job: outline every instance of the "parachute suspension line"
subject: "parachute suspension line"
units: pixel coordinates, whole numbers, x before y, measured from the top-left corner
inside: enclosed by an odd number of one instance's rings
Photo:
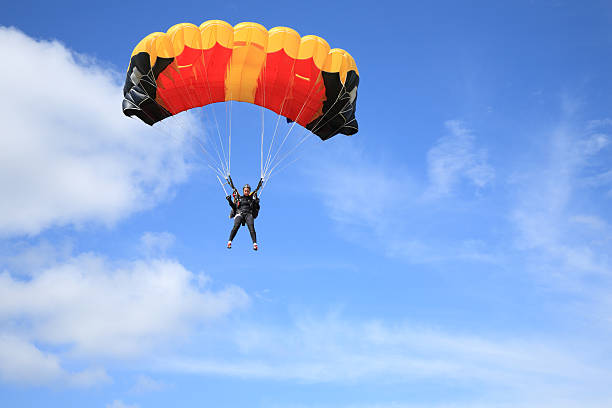
[[[228,158],[227,177],[230,177],[231,165],[231,153],[232,131],[232,115],[233,93],[233,85],[230,88],[229,100],[229,104],[226,104],[226,132],[229,127],[228,136]],[[232,67],[233,51],[230,59],[226,78],[232,78]],[[249,32],[249,37],[247,38],[246,43],[249,44],[251,39]],[[228,106],[229,105],[229,121],[228,118]],[[227,93],[225,101],[227,102]]]
[[[310,132],[306,131],[305,134],[297,145],[287,153],[270,169],[268,178],[270,177],[272,172],[294,151],[306,140],[311,133],[313,134],[323,126],[328,123],[332,119],[339,114],[336,114],[329,118],[326,122],[319,126],[320,123],[324,116],[324,115],[321,116]],[[279,171],[287,167],[292,163],[298,160],[300,156],[298,156],[282,168]],[[341,93],[339,93],[334,102],[331,106],[330,109],[338,102]]]
[[[230,175],[231,158],[231,154],[232,134],[232,106],[233,100],[230,100],[229,115],[230,113],[229,122],[229,131],[228,152],[228,161],[227,174]]]
[[[231,100],[224,104],[225,106],[225,127],[224,140],[228,138],[229,132],[229,106],[231,102]],[[226,179],[228,175],[229,176],[230,172],[229,169],[229,165],[226,170]],[[229,161],[229,152],[227,155]]]
[[[278,154],[281,150],[282,144],[277,151],[274,157],[271,161],[270,168],[266,172],[266,178],[270,179],[274,170],[294,151],[302,144],[303,144],[311,133],[313,134],[328,123],[332,119],[342,112],[341,112],[328,118],[323,124],[320,124],[325,115],[321,116],[310,131],[306,130],[299,143],[293,147],[290,151],[283,155],[276,163],[272,165]],[[306,101],[302,107],[292,126],[287,133],[283,142],[283,144],[289,134],[292,130],[303,109],[310,98],[310,95],[315,86],[313,86],[310,91]],[[279,172],[298,160],[299,156],[278,170]],[[339,100],[342,92],[339,92],[334,102],[329,109],[333,108]],[[345,86],[343,85],[343,90],[345,90]]]
[[[286,134],[276,152],[269,162],[267,170],[274,162],[274,161],[278,155],[286,141],[289,135],[297,122],[295,120]],[[298,116],[299,118],[299,113]]]
[[[153,84],[157,90],[157,83],[151,66],[148,73],[147,74],[147,78],[149,74],[150,74],[153,79]],[[147,91],[146,87],[142,87],[147,97],[157,104],[159,106],[163,108]],[[146,111],[142,110],[142,112],[146,114],[150,119],[155,120],[152,116],[147,113]],[[133,119],[137,119],[132,116],[129,116],[129,118]],[[155,130],[161,131],[161,129],[157,129]],[[151,127],[155,127],[153,126],[151,125]],[[144,75],[143,78],[145,77]],[[157,122],[160,123],[162,122]]]
[[[312,94],[317,85],[315,81],[309,92],[306,99],[302,105],[298,114],[293,122],[293,123],[289,130],[286,134],[281,144],[274,155],[267,163],[267,165],[264,174],[267,178],[270,169],[273,165],[274,161],[280,152],[289,135],[295,126],[301,115],[305,107],[310,100]],[[292,151],[296,149],[294,148]]]
[[[226,179],[228,173],[227,172],[224,166],[221,170],[218,166],[214,167],[209,164],[208,163],[208,167],[212,170],[215,175],[215,176],[219,181],[226,196],[228,195],[223,182],[222,183],[221,178]],[[207,151],[204,148],[200,142],[200,145],[203,152],[206,153],[211,157],[213,156]],[[219,155],[219,153],[218,149],[214,149],[217,151],[217,155]]]
[[[176,122],[186,134],[191,134],[192,138],[197,142],[200,148],[207,158],[208,166],[212,169],[221,174],[224,174],[225,170],[224,162],[221,160],[218,148],[213,142],[210,142],[216,153],[216,159],[213,155],[210,150],[206,147],[205,143],[196,136],[192,135],[189,131],[185,125],[185,119],[179,115],[174,116]],[[158,123],[163,126],[160,129],[167,124],[163,122],[163,121]],[[167,134],[173,135],[173,132],[166,130]],[[209,164],[213,163],[214,167]]]
[[[263,72],[263,103],[261,107],[261,117],[262,121],[261,128],[261,135],[260,158],[260,179],[263,179],[264,175],[263,170],[263,157],[264,143],[265,121],[265,110],[264,106],[266,105],[266,87],[267,69],[266,71],[267,63],[267,55],[265,61],[264,59]]]
[[[214,149],[222,171],[224,173],[225,173],[227,164],[225,159],[224,161],[224,154],[222,159],[221,153],[217,144],[213,137],[209,137],[211,138],[206,138],[206,142],[207,140],[211,146],[212,145]],[[212,122],[210,118],[210,116],[206,108],[202,106],[202,111],[206,117],[205,122],[205,123],[209,123]],[[212,105],[211,108],[213,108]],[[213,112],[214,114],[214,109]]]
[[[158,132],[163,133],[169,136],[176,141],[179,142],[179,140],[176,134],[166,129],[167,125],[164,121],[157,122],[160,126],[150,126]],[[218,172],[219,167],[214,159],[210,153],[204,147],[200,141],[195,135],[191,135],[200,145],[203,151],[210,156],[207,165],[212,168],[211,163],[215,164]],[[184,119],[182,117],[174,116],[177,118],[176,122],[179,126],[185,133],[185,134],[190,135],[190,133],[184,123]],[[157,88],[157,83],[152,67],[149,70],[147,77],[150,76],[155,81],[151,84]],[[147,92],[146,87],[141,88],[144,90],[146,95],[159,106],[162,106]],[[154,119],[144,111],[143,112],[152,119]],[[200,160],[203,159],[199,156]]]
[[[338,116],[336,115],[338,114],[334,115],[321,125],[320,124],[320,123],[325,116],[326,115],[321,115],[321,116],[318,120],[313,127],[311,131],[313,133],[317,131],[323,126],[329,122],[333,117]],[[332,109],[336,104],[340,98],[341,93],[343,92],[339,92],[335,100],[331,106],[329,107],[328,111]],[[344,90],[345,86],[343,85],[342,89]]]
[[[210,102],[210,107],[212,111],[216,129],[219,142],[219,146],[221,147],[221,151],[223,158],[223,160],[219,157],[220,160],[223,164],[223,169],[224,173],[227,173],[227,163],[225,160],[225,153],[222,140],[220,129],[217,118],[216,111],[214,108],[214,103],[210,86],[207,68],[205,61],[204,55],[204,51],[202,48],[201,52],[202,66],[204,67],[204,71],[206,79],[206,84]],[[219,150],[217,147],[216,142],[214,145],[218,156],[220,156]],[[203,111],[206,111],[203,106]]]
[[[278,160],[274,166],[272,166],[268,173],[268,178],[271,178],[272,174],[276,168],[278,168],[282,162],[286,159],[302,144],[309,138],[312,133],[306,129],[306,130],[302,135],[300,140],[291,150],[286,153]],[[279,172],[287,167],[291,164],[298,160],[302,155],[298,155],[295,159],[288,163],[279,170]]]
[[[217,144],[211,141],[210,143],[214,148],[216,153],[219,160],[219,165],[217,165],[211,154],[207,150],[197,137],[195,137],[203,151],[207,153],[211,158],[211,162],[215,163],[215,166],[218,172],[222,174],[226,171],[227,165],[225,158],[225,153],[223,153],[223,159],[221,159],[221,155],[217,146]],[[192,90],[190,86],[185,86],[186,91],[187,89],[187,94],[191,100],[193,106],[199,106],[199,101],[197,95],[194,97]],[[178,62],[176,60],[172,62],[177,65],[176,70],[179,74],[184,85],[187,85],[187,81],[184,79],[180,69],[178,66]],[[212,101],[212,95],[210,91],[210,86],[208,83],[208,72],[206,69],[206,64],[203,63],[207,80],[207,84],[209,95]],[[217,133],[219,136],[220,141],[220,136],[219,127],[216,119],[216,115],[213,108],[213,113],[217,129]],[[202,109],[206,115],[208,118],[208,113],[206,110]],[[204,60],[204,52],[202,49],[202,60]],[[220,143],[221,148],[223,151],[223,145],[224,144]]]
[[[220,168],[216,161],[209,151],[204,146],[197,136],[191,135],[198,143],[203,152],[209,156],[207,162],[199,155],[196,156],[201,160],[216,174],[218,173],[223,174],[224,164],[221,159],[219,163],[222,168]],[[167,123],[162,121],[158,122],[160,126],[150,126],[158,132],[163,133],[178,141],[177,135],[167,129]],[[190,134],[190,133],[186,126],[182,117],[178,115],[172,115],[177,119],[176,122],[179,126],[186,134]],[[149,73],[155,82],[155,86],[157,87],[157,83],[151,66]],[[145,88],[142,88],[151,100],[155,101],[155,98],[148,94]],[[214,146],[218,156],[219,156],[218,150],[214,144]],[[210,163],[215,164],[214,168]]]
[[[168,130],[163,126],[151,126],[155,131],[166,136],[174,139],[177,141],[179,141],[176,135]],[[213,171],[217,176],[217,173],[221,174],[219,167],[214,167],[209,163],[215,163],[214,160],[208,160],[208,162],[204,160],[201,156],[197,155],[197,157]],[[204,149],[200,143],[200,145],[204,153],[208,154],[212,158],[209,152]],[[135,117],[129,117],[132,119],[137,120]],[[161,124],[166,125],[162,122],[157,122]]]
[[[265,128],[264,125],[265,109],[262,105],[261,110],[262,127],[261,134],[261,139],[260,160],[260,178],[263,178],[264,175],[263,170],[263,160],[264,140],[264,130]]]
[[[330,117],[327,121],[320,125],[319,125],[324,115],[321,116],[318,121],[313,127],[312,131],[307,131],[303,134],[302,138],[298,144],[294,146],[292,150],[286,153],[282,158],[278,160],[277,164],[270,169],[269,173],[268,178],[270,178],[277,167],[294,151],[303,143],[308,139],[310,135],[317,131],[328,123],[332,119],[342,113],[342,111]],[[298,160],[301,155],[294,159],[278,170],[279,172],[286,168],[291,164]],[[332,105],[331,104],[330,110],[338,101],[340,96],[340,92],[336,99]]]
[[[228,165],[226,160],[225,159],[226,156],[221,134],[220,130],[220,126],[219,126],[214,103],[212,103],[209,105],[213,113],[213,116],[216,127],[219,144],[221,148],[221,153],[223,158],[224,166],[225,164],[224,171],[227,172]],[[212,97],[211,95],[211,99],[212,101]],[[217,151],[218,153],[218,149],[216,149]],[[216,142],[215,145],[216,147]]]
[[[272,139],[270,143],[262,177],[265,177],[266,171],[268,167],[271,156],[272,147],[274,143],[275,137],[284,108],[288,93],[292,86],[294,81],[295,75],[295,67],[296,59],[294,58],[291,70],[290,79],[290,84],[286,87],[280,111],[277,115],[277,119]]]
[[[220,177],[218,177],[220,176],[216,174],[215,173],[216,177],[221,185],[222,188],[226,196],[228,195],[228,194],[225,188],[225,184],[227,184],[227,182],[225,183],[222,182]]]
[[[319,119],[317,123],[313,127],[312,131],[313,133],[319,130],[324,126],[331,120],[340,114],[348,104],[348,102],[341,110],[340,112],[328,118],[323,124],[319,125],[319,124],[325,115],[322,115]],[[342,89],[338,94],[335,101],[334,102],[330,107],[328,110],[331,110],[339,100],[343,90],[344,92],[346,89],[345,85],[343,83]]]
[[[189,105],[193,107],[199,106],[198,105],[197,101],[198,102],[197,98],[192,95],[191,88],[187,83],[184,78],[182,74],[181,70],[176,58],[174,58],[171,63],[171,64],[176,72],[178,72],[180,78],[183,86],[187,91],[186,93],[189,99]],[[180,96],[184,95],[181,93],[179,93]]]
[[[279,173],[285,169],[298,160],[302,156],[303,152],[294,159],[281,168],[277,171],[275,171],[278,166],[288,157],[301,145],[313,134],[307,129],[304,129],[304,133],[302,134],[301,139],[292,149],[285,154],[276,162],[275,164],[273,160],[270,164],[270,168],[266,172],[264,176],[264,184],[260,191],[262,192],[265,187],[274,174]],[[277,153],[277,155],[280,151],[280,147]],[[290,130],[288,133],[290,133],[291,129]]]
[[[198,138],[194,138],[198,143],[200,147],[203,152],[204,153],[209,156],[210,159],[209,159],[211,163],[215,164],[215,170],[221,172],[222,168],[220,170],[219,166],[216,165],[216,160],[215,162],[214,158],[211,153],[207,150],[203,144]],[[209,163],[209,167],[213,168],[211,167]]]
[[[294,146],[291,150],[282,156],[274,166],[272,166],[267,175],[267,179],[271,178],[275,171],[284,160],[291,155],[292,152],[296,150],[299,146],[307,140],[311,134],[313,134],[323,126],[328,123],[332,119],[339,114],[336,114],[329,118],[326,122],[319,126],[319,124],[325,115],[321,116],[311,131],[306,130],[303,135],[299,143]],[[294,159],[278,170],[280,172],[299,159],[302,156],[300,155]],[[330,110],[338,101],[340,96],[340,92],[336,99],[332,105],[331,104]]]
[[[208,160],[204,160],[203,156],[196,155],[207,167],[211,169],[217,178],[221,177],[225,177],[224,171],[216,164],[216,161],[212,155],[205,147],[197,137],[193,137],[198,143],[203,153],[208,156]],[[155,130],[177,140],[179,140],[174,133],[166,129],[165,126],[152,126]],[[180,121],[177,121],[178,124],[184,129],[184,128]],[[158,122],[162,125],[166,124],[162,122]],[[222,185],[224,192],[226,192],[224,186]],[[214,166],[210,164],[214,164]]]
[[[280,165],[280,161],[271,171],[270,174],[270,178],[277,173],[280,173],[290,166],[292,164],[299,160],[302,156],[302,154],[297,154],[299,155],[292,160],[287,163],[282,167],[277,170],[274,170]]]
[[[215,168],[209,164],[208,165],[208,166],[214,173],[217,177],[219,175],[225,177],[223,173],[217,168]]]
[[[207,160],[205,160],[201,155],[195,155],[202,161],[210,168],[216,173],[223,174],[223,162],[218,162],[208,149],[207,150],[205,146],[199,138],[192,135],[193,139],[197,142],[199,146]],[[175,133],[168,130],[166,123],[162,122],[158,122],[161,126],[152,126],[153,128],[166,134],[178,141],[178,139],[175,134]],[[179,117],[176,119],[176,123],[182,128],[185,133],[190,134],[182,122],[183,118]]]
[[[264,177],[265,175],[265,170],[267,169],[268,165],[271,155],[272,147],[274,143],[275,138],[284,107],[285,101],[285,97],[281,105],[280,113],[277,114],[277,119],[274,131],[269,147],[264,168]]]
[[[304,108],[308,103],[311,97],[312,93],[316,86],[316,82],[311,88],[308,94],[306,99],[302,105],[295,120],[283,139],[283,141],[277,150],[273,157],[271,156],[267,163],[266,172],[264,173],[268,173],[268,171],[274,162],[275,159],[282,148],[289,135],[293,129],[295,125],[299,119]]]
[[[208,132],[204,133],[208,126],[203,127],[204,130],[202,140],[201,142],[199,138],[195,138],[200,146],[203,152],[209,155],[212,163],[215,163],[215,167],[223,174],[225,171],[226,165],[226,161],[222,157],[215,139],[211,134],[209,138]],[[202,107],[203,117],[204,123],[208,123],[212,122],[212,121],[208,112],[204,107]],[[211,152],[213,148],[216,155],[216,159]],[[198,111],[194,109],[194,113]],[[207,145],[210,147],[212,148],[208,148]]]
[[[258,196],[260,199],[263,193],[263,191],[266,186],[268,182],[268,179],[264,179],[264,181],[261,188],[260,189],[258,195]]]
[[[178,73],[184,86],[187,91],[187,94],[190,100],[191,107],[192,106],[199,106],[198,100],[197,96],[194,96],[191,87],[184,78],[182,74],[181,70],[176,59],[174,59],[172,63],[176,66],[175,69]],[[202,144],[200,144],[202,148],[203,148]],[[216,145],[215,148],[216,150]],[[223,168],[223,163],[222,166]]]

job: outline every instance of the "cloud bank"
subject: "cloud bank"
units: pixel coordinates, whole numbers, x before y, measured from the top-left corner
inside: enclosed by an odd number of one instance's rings
[[[13,28],[0,27],[0,49],[6,62],[0,66],[0,88],[7,97],[0,100],[3,128],[0,137],[0,188],[3,197],[0,201],[0,235],[37,234],[50,226],[77,225],[87,222],[112,224],[134,212],[151,206],[168,195],[176,184],[186,180],[190,167],[186,155],[189,150],[188,135],[190,127],[172,130],[172,136],[154,130],[143,124],[125,117],[120,108],[122,91],[119,82],[120,75],[99,65],[96,61],[73,52],[57,41],[36,40]],[[191,123],[188,117],[184,123]]]
[[[27,383],[48,383],[57,382],[86,385],[108,379],[105,373],[92,368],[70,374],[63,368],[64,362],[95,361],[102,359],[130,360],[146,356],[167,344],[184,341],[201,324],[219,319],[250,304],[249,296],[240,288],[232,285],[216,290],[209,288],[210,279],[204,275],[191,273],[176,261],[168,259],[152,259],[124,262],[111,262],[97,254],[85,253],[57,262],[50,262],[52,266],[32,271],[29,276],[15,276],[8,271],[0,272],[0,378],[6,382]]]

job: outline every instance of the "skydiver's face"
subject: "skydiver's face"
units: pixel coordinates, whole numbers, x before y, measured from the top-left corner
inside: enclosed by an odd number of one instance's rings
[[[250,188],[246,187],[243,190],[243,195],[249,195],[250,193]]]

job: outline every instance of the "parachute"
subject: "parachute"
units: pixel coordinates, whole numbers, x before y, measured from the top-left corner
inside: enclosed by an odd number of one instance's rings
[[[176,24],[165,33],[155,32],[143,38],[133,50],[124,85],[123,113],[128,116],[135,116],[150,126],[171,116],[190,109],[220,102],[237,101],[258,105],[286,118],[288,123],[295,122],[325,141],[336,134],[353,135],[359,130],[355,114],[359,77],[356,63],[349,53],[341,49],[332,49],[324,39],[313,35],[301,36],[291,28],[277,27],[268,30],[262,25],[251,22],[240,23],[233,27],[229,23],[219,20],[209,20],[198,26],[187,23]]]

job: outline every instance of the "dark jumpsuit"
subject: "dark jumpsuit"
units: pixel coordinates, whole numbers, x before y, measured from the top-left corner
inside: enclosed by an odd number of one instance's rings
[[[234,196],[237,202],[233,202],[230,196],[226,197],[230,206],[232,207],[234,216],[234,225],[229,237],[229,241],[233,241],[234,238],[240,226],[246,224],[249,230],[251,238],[253,243],[256,243],[256,234],[254,226],[254,216],[259,210],[259,199],[249,195],[243,196],[234,191]]]

